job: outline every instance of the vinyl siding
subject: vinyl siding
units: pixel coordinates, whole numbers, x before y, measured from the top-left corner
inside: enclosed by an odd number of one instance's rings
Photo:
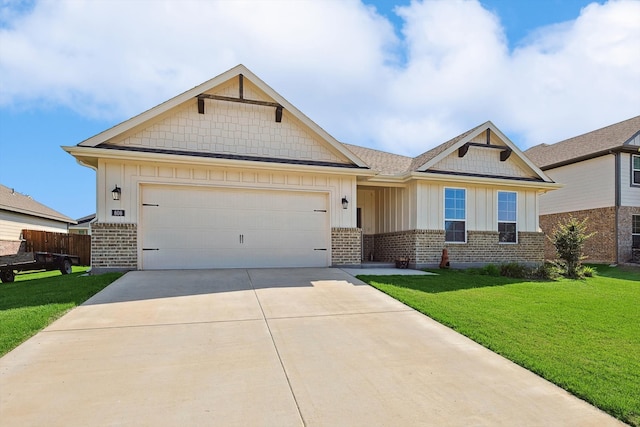
[[[20,236],[23,229],[37,230],[67,233],[67,223],[64,223],[56,221],[8,211],[0,211],[0,240],[20,240]]]
[[[632,155],[628,153],[621,153],[621,172],[620,176],[621,180],[621,206],[636,207],[640,207],[640,186],[632,186],[631,183],[631,167]]]
[[[545,171],[548,176],[554,181],[564,185],[564,187],[540,196],[540,215],[608,207],[615,205],[615,158],[612,154],[596,158]],[[629,173],[627,168],[626,178],[628,183]]]

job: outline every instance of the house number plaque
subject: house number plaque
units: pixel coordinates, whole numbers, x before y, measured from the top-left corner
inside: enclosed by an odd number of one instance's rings
[[[112,210],[112,216],[120,217],[124,217],[125,215],[125,210],[121,209],[116,209]]]

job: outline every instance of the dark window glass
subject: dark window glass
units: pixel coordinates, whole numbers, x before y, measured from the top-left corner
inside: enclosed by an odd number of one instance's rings
[[[465,221],[445,221],[445,241],[450,242],[465,242]]]
[[[466,242],[466,189],[445,188],[445,213],[445,242]]]
[[[516,224],[514,223],[499,223],[498,225],[499,237],[499,241],[503,243],[517,243]]]

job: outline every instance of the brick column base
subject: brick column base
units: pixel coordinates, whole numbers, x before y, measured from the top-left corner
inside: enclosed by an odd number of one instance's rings
[[[337,266],[361,266],[361,229],[357,228],[332,228],[331,233],[332,259],[332,265]]]
[[[99,274],[115,271],[128,271],[137,269],[137,224],[125,223],[91,223],[92,234],[91,243],[91,274]]]

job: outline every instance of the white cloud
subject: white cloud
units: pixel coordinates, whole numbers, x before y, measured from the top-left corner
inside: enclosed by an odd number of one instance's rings
[[[541,142],[551,142],[637,115],[640,102],[640,58],[639,2],[629,0],[590,5],[573,21],[540,29],[523,44],[510,53],[499,19],[474,0],[416,1],[395,10],[404,21],[403,40],[396,38],[391,23],[358,1],[153,1],[42,1],[25,13],[2,12],[5,25],[0,31],[0,106],[25,109],[40,103],[68,106],[81,114],[122,120],[143,111],[242,62],[282,95],[340,140],[414,155],[489,119],[524,147]]]

